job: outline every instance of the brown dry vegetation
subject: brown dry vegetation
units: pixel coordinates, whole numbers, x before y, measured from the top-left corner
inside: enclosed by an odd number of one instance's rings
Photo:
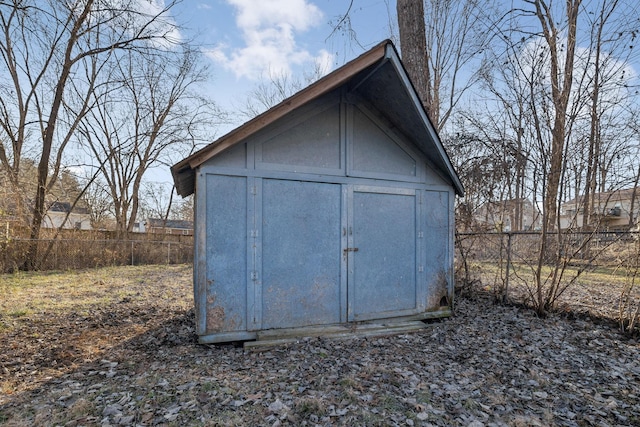
[[[0,277],[0,424],[11,426],[34,425],[171,425],[350,425],[460,425],[464,426],[501,425],[525,426],[538,425],[636,425],[640,424],[640,348],[637,342],[617,334],[615,322],[594,322],[585,316],[554,315],[542,320],[526,309],[496,305],[480,293],[471,298],[458,298],[455,317],[432,323],[427,329],[410,334],[340,340],[313,338],[260,351],[247,351],[233,345],[205,346],[197,344],[194,337],[190,266],[113,267],[75,272],[30,273]]]

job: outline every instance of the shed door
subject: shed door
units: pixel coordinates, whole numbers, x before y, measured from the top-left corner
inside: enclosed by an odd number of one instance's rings
[[[417,290],[416,269],[417,249],[416,240],[417,214],[416,191],[407,189],[384,189],[361,186],[354,186],[351,200],[351,225],[349,231],[348,247],[345,252],[348,259],[348,318],[355,321],[412,314],[417,312]]]
[[[262,194],[262,329],[283,328],[337,323],[341,322],[341,186],[337,184],[264,179]]]

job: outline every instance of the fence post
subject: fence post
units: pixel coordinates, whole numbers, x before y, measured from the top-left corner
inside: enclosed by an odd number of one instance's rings
[[[133,267],[134,263],[134,243],[132,239],[131,244],[131,264]]]
[[[507,256],[505,284],[504,290],[502,298],[502,302],[505,303],[507,302],[509,284],[509,280],[511,260],[511,252],[512,236],[512,232],[507,233],[508,238],[507,245]]]
[[[168,266],[170,263],[170,254],[171,246],[171,242],[168,242],[167,260],[167,262]]]

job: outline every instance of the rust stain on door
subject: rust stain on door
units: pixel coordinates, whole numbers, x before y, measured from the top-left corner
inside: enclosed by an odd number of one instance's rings
[[[436,277],[429,285],[427,300],[427,311],[439,310],[445,307],[449,307],[451,303],[451,297],[449,293],[449,289],[446,272],[442,270],[438,272]]]
[[[207,298],[206,328],[208,332],[218,332],[223,331],[225,320],[225,311],[223,307],[219,305],[215,305],[216,301],[216,297],[212,295]]]

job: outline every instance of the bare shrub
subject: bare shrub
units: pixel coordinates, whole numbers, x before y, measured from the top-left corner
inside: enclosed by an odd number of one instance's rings
[[[638,321],[640,320],[640,300],[637,287],[638,277],[640,270],[640,240],[636,234],[631,245],[628,245],[627,250],[621,255],[624,257],[623,266],[626,272],[626,281],[620,296],[619,307],[619,325],[622,332],[626,334],[633,334],[637,332]]]

